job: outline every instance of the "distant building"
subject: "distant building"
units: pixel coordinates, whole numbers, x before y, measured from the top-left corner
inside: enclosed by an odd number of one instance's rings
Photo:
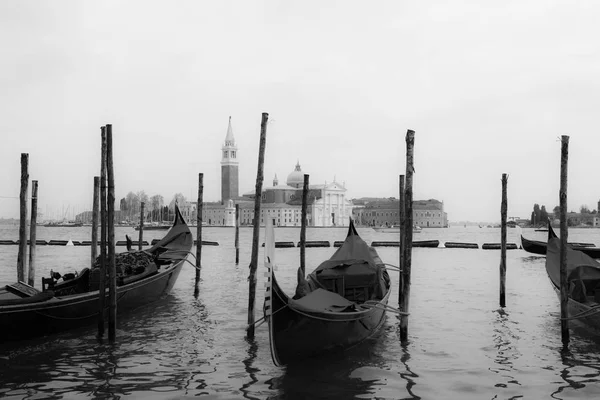
[[[386,199],[370,199],[360,199],[354,200],[354,205],[353,215],[358,224],[378,227],[383,226],[399,226],[400,221],[399,212],[399,200],[394,198]],[[413,224],[422,227],[448,227],[448,223],[447,214],[444,210],[442,202],[435,199],[419,200],[413,201]]]

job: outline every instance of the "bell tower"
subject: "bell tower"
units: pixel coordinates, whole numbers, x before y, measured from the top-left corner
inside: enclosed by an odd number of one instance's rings
[[[224,203],[228,200],[236,199],[239,195],[238,176],[238,171],[237,148],[233,134],[231,122],[231,117],[229,117],[229,122],[226,136],[224,144],[222,147],[221,174],[221,202]]]

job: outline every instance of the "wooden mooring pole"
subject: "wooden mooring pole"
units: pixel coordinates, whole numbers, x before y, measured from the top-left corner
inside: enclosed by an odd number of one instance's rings
[[[234,242],[235,248],[235,264],[238,265],[239,263],[239,236],[240,214],[239,204],[236,204],[235,207],[235,244]]]
[[[140,209],[140,216],[139,231],[138,246],[138,250],[142,250],[143,235],[144,219],[144,215],[145,209],[144,211],[145,206],[145,202],[141,202]]]
[[[404,248],[404,264],[402,268],[402,288],[400,310],[407,313],[409,312],[410,287],[411,279],[412,245],[413,211],[412,213],[413,191],[414,155],[414,146],[415,132],[412,130],[408,130],[406,136],[406,181],[404,201],[405,205]],[[408,342],[408,314],[401,317],[400,326],[400,338],[402,343]]]
[[[97,257],[98,234],[99,202],[100,180],[99,176],[94,176],[93,198],[92,223],[91,246],[91,268],[93,268]]]
[[[106,124],[107,149],[106,158],[108,190],[107,197],[107,249],[109,277],[109,309],[108,332],[109,341],[114,343],[116,336],[116,317],[117,313],[116,278],[115,239],[114,224],[115,190],[113,165],[112,136],[112,124]]]
[[[101,127],[101,159],[100,192],[100,223],[101,227],[100,234],[100,267],[99,290],[99,303],[98,326],[98,338],[103,337],[105,328],[105,314],[107,271],[107,251],[106,247],[107,239],[107,199],[106,162],[107,146],[106,127]]]
[[[19,237],[19,243],[17,263],[17,271],[18,281],[22,282],[26,282],[26,269],[27,247],[27,234],[26,230],[27,210],[27,197],[29,176],[28,167],[29,153],[21,153],[21,175],[20,198],[20,214]]]
[[[309,188],[309,174],[304,174],[302,198],[301,218],[302,218],[301,224],[300,241],[300,267],[302,271],[302,276],[305,277],[305,259],[306,237],[307,215],[308,194]]]
[[[203,173],[199,173],[198,178],[198,186],[197,209],[197,216],[196,221],[197,227],[196,234],[197,238],[196,251],[196,263],[195,288],[195,293],[199,290],[198,286],[201,274],[202,238],[203,209]]]
[[[38,181],[33,179],[32,184],[31,211],[30,230],[30,240],[29,263],[28,283],[31,287],[35,285],[35,266],[36,244],[37,209],[38,197]]]
[[[260,212],[261,208],[261,201],[262,187],[264,176],[263,177],[264,158],[266,143],[266,137],[268,117],[268,113],[262,113],[261,128],[259,147],[259,152],[257,174],[255,189],[255,201],[253,221],[253,235],[251,259],[249,267],[250,270],[249,279],[248,326],[247,331],[247,337],[250,339],[254,338],[255,328],[255,318],[254,313],[256,289],[257,280],[256,275],[258,260],[259,236],[260,224],[261,216]]]
[[[500,297],[499,299],[500,307],[505,307],[506,305],[505,299],[506,283],[506,260],[507,238],[507,181],[508,177],[505,172],[502,176],[502,189],[501,212],[501,239],[500,276]]]
[[[560,184],[560,205],[559,203],[560,211],[560,287],[561,299],[560,303],[561,307],[561,335],[563,346],[567,347],[570,339],[569,335],[568,310],[568,291],[567,268],[567,243],[568,239],[567,216],[567,190],[568,152],[569,136],[563,135],[561,138],[561,161]]]
[[[399,267],[400,271],[399,276],[399,294],[398,303],[400,308],[402,305],[402,299],[404,276],[403,277],[404,266],[405,232],[405,228],[406,224],[405,219],[405,195],[404,191],[405,187],[405,176],[400,174],[399,179],[399,209],[398,211],[400,228],[399,237]]]

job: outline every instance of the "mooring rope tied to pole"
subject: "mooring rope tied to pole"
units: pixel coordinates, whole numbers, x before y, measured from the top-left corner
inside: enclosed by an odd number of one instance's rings
[[[584,318],[600,313],[600,304],[599,306],[595,306],[587,310],[573,316],[568,317],[564,318],[561,318],[561,320],[572,320],[582,318]]]
[[[389,305],[378,302],[374,300],[370,300],[366,302],[360,305],[360,306],[368,309],[372,308],[376,308],[396,313],[400,315],[406,316],[410,315],[410,313],[402,311]]]
[[[198,267],[186,258],[179,261],[185,261],[189,263],[192,267],[198,270],[200,270],[202,269]]]
[[[288,307],[287,303],[286,305],[285,305],[274,312],[268,316],[264,317],[266,316],[261,317],[259,320],[255,321],[252,325],[253,325],[256,327],[260,326],[263,323],[275,314],[284,309]]]

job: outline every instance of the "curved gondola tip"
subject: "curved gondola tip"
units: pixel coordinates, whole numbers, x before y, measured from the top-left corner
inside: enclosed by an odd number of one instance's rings
[[[349,227],[347,236],[356,235],[358,236],[358,234],[354,225],[353,219],[350,216],[349,221]]]
[[[127,251],[131,251],[133,243],[130,237],[126,234],[126,245]]]

